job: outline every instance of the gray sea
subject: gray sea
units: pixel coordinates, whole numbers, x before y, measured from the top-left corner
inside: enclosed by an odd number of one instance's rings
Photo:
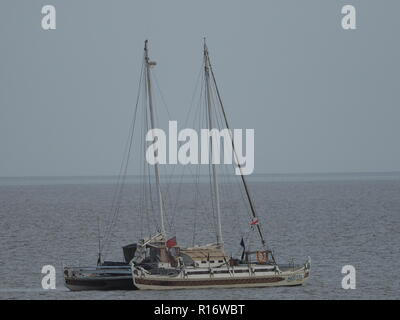
[[[278,262],[288,262],[303,263],[309,255],[312,260],[311,278],[304,286],[275,288],[160,291],[71,292],[63,286],[62,265],[95,265],[97,258],[99,233],[98,220],[100,225],[100,240],[105,244],[104,231],[109,224],[112,213],[111,207],[115,186],[112,180],[103,177],[91,178],[38,178],[0,179],[0,299],[245,299],[400,299],[400,174],[387,174],[351,175],[281,175],[257,176],[250,179],[250,186],[268,244],[273,249]],[[215,241],[215,225],[207,197],[208,184],[204,181],[197,186],[189,182],[178,183],[173,181],[165,187],[166,197],[167,229],[171,236],[177,235],[178,244],[207,243]],[[141,184],[131,181],[125,187],[120,203],[121,208],[110,238],[107,259],[123,260],[121,247],[155,230],[158,223],[157,216],[144,212],[140,200],[143,196]],[[256,248],[258,240],[249,223],[250,219],[240,192],[234,192],[231,184],[221,184],[221,201],[224,241],[227,253],[240,256],[240,241],[243,236],[247,246]],[[42,265],[55,265],[57,286],[55,290],[45,290],[41,288]],[[342,267],[346,265],[353,265],[356,271],[356,289],[342,289]]]

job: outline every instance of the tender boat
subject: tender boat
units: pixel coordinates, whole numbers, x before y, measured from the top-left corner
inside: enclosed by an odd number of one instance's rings
[[[136,289],[132,279],[131,269],[129,265],[110,266],[100,265],[102,266],[88,267],[68,267],[64,268],[64,274],[65,286],[72,291],[101,290],[132,290]]]
[[[101,290],[136,290],[137,288],[133,282],[131,268],[129,262],[136,261],[140,256],[140,263],[137,263],[144,269],[153,269],[157,264],[158,258],[151,256],[152,257],[141,256],[144,247],[152,246],[154,243],[158,243],[163,239],[159,233],[149,238],[142,239],[137,243],[132,244],[122,247],[125,261],[121,262],[106,261],[102,262],[100,256],[99,257],[98,265],[84,267],[80,266],[76,267],[72,266],[68,266],[64,267],[64,282],[66,287],[72,291]]]
[[[99,254],[98,264],[95,266],[79,267],[71,266],[66,266],[63,271],[64,275],[64,282],[66,287],[72,291],[101,290],[132,290],[136,289],[132,281],[131,269],[129,263],[135,255],[137,244],[131,244],[123,247],[123,251],[125,260],[124,262],[119,262],[107,261],[101,262],[101,258]]]

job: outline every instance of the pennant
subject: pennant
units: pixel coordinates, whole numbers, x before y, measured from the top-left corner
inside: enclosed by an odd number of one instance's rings
[[[259,219],[257,218],[253,218],[251,222],[250,221],[250,225],[255,226],[253,225],[258,225],[259,223]]]
[[[240,244],[241,245],[243,249],[241,257],[242,262],[244,260],[245,252],[245,245],[243,237],[242,238]]]
[[[176,237],[174,237],[166,241],[166,246],[169,248],[173,247],[177,245]]]
[[[242,238],[240,244],[241,247],[245,248],[245,245],[243,237]]]

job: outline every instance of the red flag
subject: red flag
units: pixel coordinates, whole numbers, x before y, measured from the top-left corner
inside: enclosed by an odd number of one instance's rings
[[[252,225],[257,225],[259,222],[258,218],[253,218],[251,222],[249,223]]]
[[[177,245],[176,237],[174,237],[166,241],[166,246],[169,248],[173,247]]]

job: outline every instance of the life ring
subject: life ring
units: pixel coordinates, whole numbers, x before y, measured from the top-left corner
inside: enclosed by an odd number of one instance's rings
[[[268,255],[266,251],[257,251],[256,256],[257,260],[260,264],[264,264],[266,263],[268,259]]]

